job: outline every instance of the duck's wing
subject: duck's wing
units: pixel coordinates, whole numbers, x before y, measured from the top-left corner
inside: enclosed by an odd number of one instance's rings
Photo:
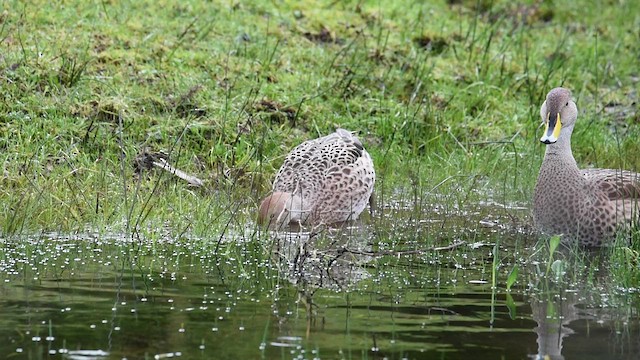
[[[640,174],[634,172],[609,169],[585,169],[581,172],[587,180],[606,195],[611,200],[630,200],[634,199],[640,201]]]
[[[375,181],[375,171],[371,157],[356,138],[344,140],[347,146],[341,152],[336,152],[332,158],[336,160],[335,164],[326,170],[324,182],[317,198],[316,215],[328,222],[344,221],[357,218],[367,205],[372,193]]]
[[[320,138],[304,142],[293,149],[286,157],[274,180],[273,190],[300,194],[304,198],[314,200],[316,195],[324,186],[328,173],[334,173],[336,168],[343,169],[354,163],[363,155],[364,149],[361,143],[352,133],[339,128],[336,132]]]
[[[273,191],[279,191],[292,193],[296,192],[307,198],[309,194],[315,191],[313,184],[317,183],[321,178],[322,171],[314,161],[318,139],[303,142],[297,146],[287,155],[274,180],[273,185]]]

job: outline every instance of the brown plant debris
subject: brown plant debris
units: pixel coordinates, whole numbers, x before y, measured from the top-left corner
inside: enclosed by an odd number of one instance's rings
[[[138,154],[134,159],[134,171],[139,176],[145,171],[150,170],[155,167],[168,172],[177,177],[187,182],[193,186],[200,187],[204,185],[204,182],[200,179],[172,166],[167,160],[167,155],[161,152],[149,152],[146,150]]]
[[[305,38],[315,43],[323,43],[328,44],[332,43],[337,44],[343,44],[344,40],[337,37],[329,30],[323,26],[320,31],[316,33],[308,32],[304,32],[303,35]]]

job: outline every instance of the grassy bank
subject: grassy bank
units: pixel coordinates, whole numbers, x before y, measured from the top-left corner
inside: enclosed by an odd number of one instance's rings
[[[478,193],[510,201],[528,202],[544,149],[539,144],[539,106],[550,88],[561,85],[572,89],[581,113],[572,144],[579,164],[640,170],[638,95],[640,44],[640,4],[632,1],[548,1],[523,3],[478,1],[311,2],[130,1],[126,2],[46,1],[6,1],[0,9],[0,137],[0,216],[3,235],[47,229],[66,231],[106,225],[128,229],[170,225],[171,231],[212,235],[232,222],[240,224],[252,216],[257,201],[267,192],[272,177],[287,151],[301,141],[326,134],[338,126],[357,131],[374,158],[379,177],[378,192],[389,193],[394,189],[413,189],[416,194]],[[206,181],[204,188],[195,188],[158,171],[135,173],[136,157],[145,152],[164,152],[173,165]],[[469,195],[454,200],[463,206]]]

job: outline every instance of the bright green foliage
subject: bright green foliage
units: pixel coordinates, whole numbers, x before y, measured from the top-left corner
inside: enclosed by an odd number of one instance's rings
[[[122,226],[130,230],[162,224],[203,234],[252,218],[257,201],[264,195],[285,153],[301,141],[327,134],[338,126],[357,131],[375,159],[381,191],[410,187],[420,194],[434,189],[462,207],[478,193],[527,203],[544,150],[538,143],[539,107],[548,89],[561,85],[572,88],[581,112],[573,147],[580,164],[639,169],[637,62],[640,55],[638,34],[640,3],[636,1],[605,2],[577,1],[508,2],[466,1],[349,1],[341,2],[287,1],[73,1],[4,1],[0,7],[0,156],[4,171],[0,175],[0,232],[10,234],[41,229],[66,231],[91,226]],[[205,189],[195,189],[159,171],[134,175],[134,158],[143,151],[168,153],[171,164],[206,181]]]

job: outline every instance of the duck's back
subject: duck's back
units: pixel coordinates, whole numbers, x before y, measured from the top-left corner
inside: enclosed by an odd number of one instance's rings
[[[292,150],[287,156],[274,181],[273,190],[298,194],[307,208],[312,212],[312,218],[319,218],[325,222],[344,221],[351,217],[357,217],[365,208],[372,191],[375,178],[375,173],[371,159],[359,140],[351,133],[343,129],[337,131],[324,137],[304,142]]]
[[[611,237],[615,232],[616,225],[631,225],[640,223],[640,174],[630,171],[610,169],[583,169],[582,173],[593,192],[599,194],[601,199],[599,208],[600,212],[592,212],[590,218],[607,226]]]
[[[608,169],[593,168],[591,169],[582,169],[582,174],[588,181],[596,186],[607,195],[608,199],[613,200],[623,200],[621,199],[640,201],[640,174],[631,171]]]

